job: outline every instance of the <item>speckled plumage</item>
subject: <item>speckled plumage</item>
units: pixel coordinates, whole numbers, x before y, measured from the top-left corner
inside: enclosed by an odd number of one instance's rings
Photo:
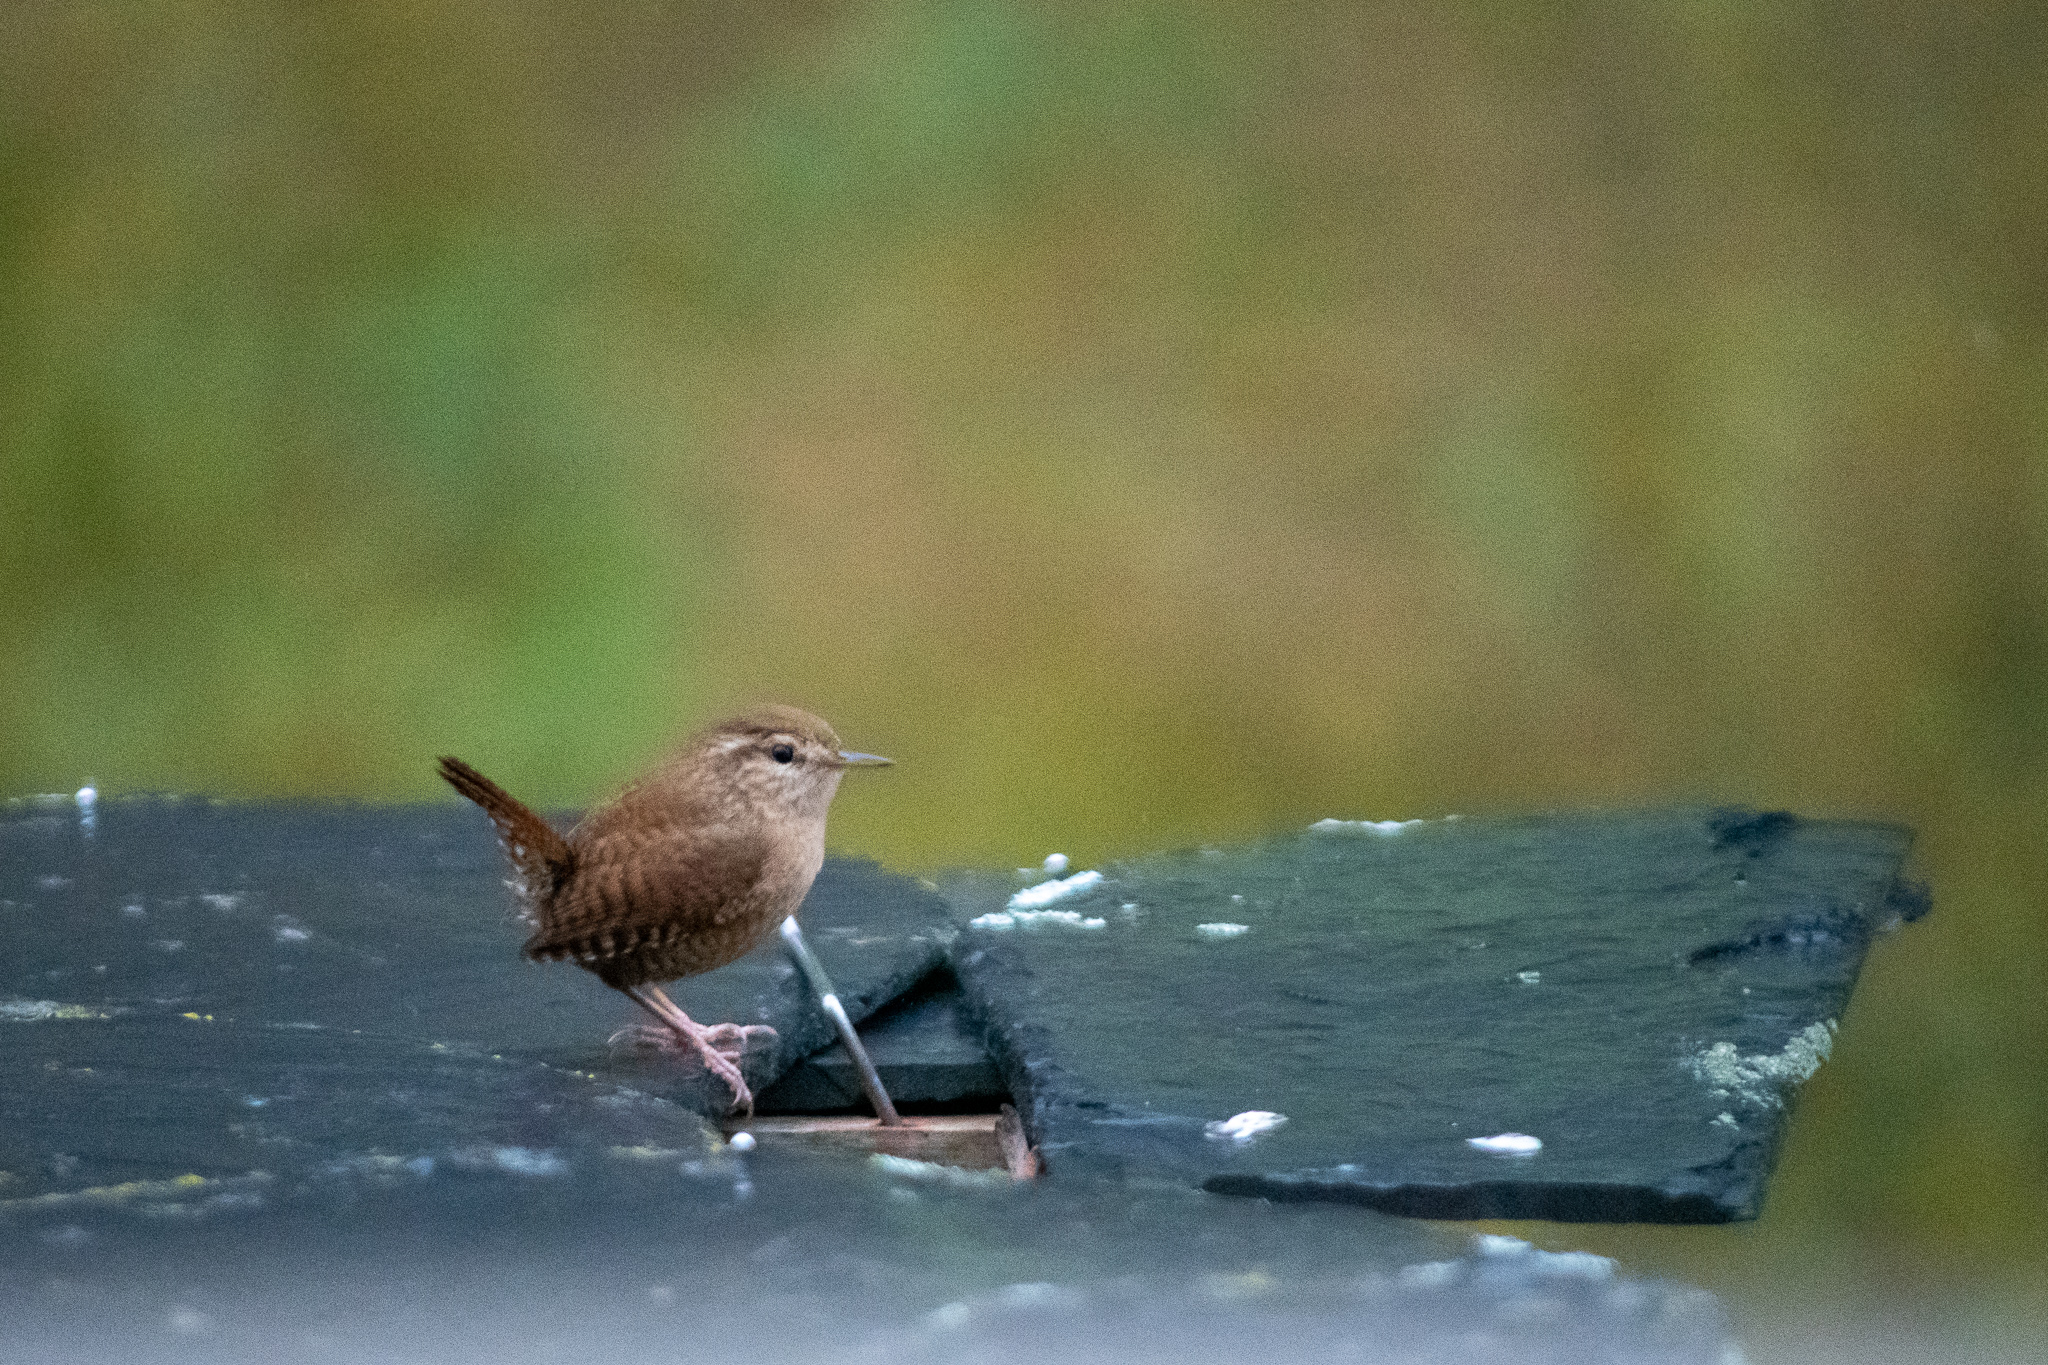
[[[769,707],[713,725],[695,735],[660,767],[587,815],[566,838],[522,804],[459,759],[442,758],[441,774],[461,793],[482,807],[495,823],[517,873],[522,910],[535,930],[522,949],[528,958],[575,961],[677,1028],[653,984],[710,971],[745,955],[798,908],[822,864],[827,810],[846,766],[887,761],[840,751],[837,735],[823,719],[791,707]],[[702,1040],[678,1027],[698,1047]]]

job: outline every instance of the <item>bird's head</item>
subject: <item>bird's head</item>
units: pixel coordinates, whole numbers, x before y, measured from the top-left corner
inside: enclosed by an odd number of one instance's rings
[[[756,802],[798,818],[822,820],[843,774],[849,767],[890,765],[891,759],[843,749],[832,727],[820,717],[790,706],[768,706],[719,723],[702,732],[690,747],[695,757],[733,798]]]

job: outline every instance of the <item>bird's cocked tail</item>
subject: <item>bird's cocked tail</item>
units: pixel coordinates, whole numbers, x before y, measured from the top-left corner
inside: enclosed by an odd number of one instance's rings
[[[444,756],[439,759],[439,772],[459,793],[482,808],[497,828],[504,846],[521,880],[522,898],[530,912],[547,903],[554,890],[566,879],[574,865],[574,854],[565,839],[540,816],[469,765],[454,757]]]

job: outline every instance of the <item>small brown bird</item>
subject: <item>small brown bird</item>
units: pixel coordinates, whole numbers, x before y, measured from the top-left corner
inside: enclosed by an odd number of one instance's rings
[[[441,776],[491,816],[517,873],[522,913],[535,930],[522,949],[529,959],[573,960],[647,1010],[733,1088],[735,1109],[751,1114],[753,1099],[736,1062],[751,1037],[775,1035],[766,1026],[697,1025],[670,1000],[657,983],[714,970],[748,953],[800,906],[822,864],[827,810],[847,767],[890,764],[887,758],[845,750],[825,720],[793,707],[772,706],[719,723],[694,735],[660,767],[587,815],[566,838],[475,769],[451,756],[439,759]]]

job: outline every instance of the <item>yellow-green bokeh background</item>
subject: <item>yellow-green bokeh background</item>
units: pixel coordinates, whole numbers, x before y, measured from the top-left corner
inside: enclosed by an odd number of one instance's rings
[[[1713,799],[1911,822],[1938,913],[1875,953],[1833,1061],[1811,1085],[1766,1219],[1744,1229],[1538,1231],[1712,1286],[1749,1322],[1882,1310],[1984,1340],[2043,1321],[2048,1270],[2048,948],[2048,24],[2028,3],[1085,4],[1081,3],[20,3],[0,18],[0,786],[439,799],[429,759],[456,751],[541,803],[578,805],[634,771],[683,728],[748,699],[798,701],[903,766],[841,796],[833,842],[911,871],[1228,840],[1316,819]]]

